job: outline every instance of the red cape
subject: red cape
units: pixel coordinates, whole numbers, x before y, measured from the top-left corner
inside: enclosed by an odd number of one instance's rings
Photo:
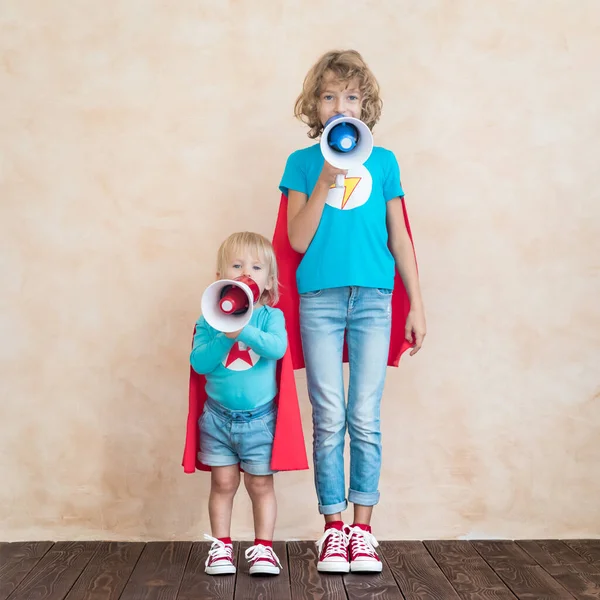
[[[304,470],[309,468],[306,452],[289,344],[285,356],[277,362],[277,372],[278,394],[275,400],[278,407],[271,461],[271,468],[277,471]],[[202,413],[207,396],[205,389],[206,380],[204,376],[197,374],[190,366],[189,395],[189,406],[184,453],[182,463],[185,473],[194,473],[196,469],[204,471],[211,471],[210,467],[200,462],[198,458],[199,444],[200,439],[198,421]]]
[[[291,353],[294,370],[305,368],[300,331],[299,316],[299,298],[296,281],[296,271],[302,259],[303,255],[294,251],[289,242],[287,227],[287,211],[288,199],[286,195],[282,194],[274,233],[272,241],[277,259],[279,270],[280,298],[277,307],[284,312],[288,334],[288,342]],[[405,340],[405,326],[410,307],[410,303],[406,290],[397,270],[396,269],[392,299],[392,319],[388,366],[398,366],[402,354],[413,345]],[[407,230],[412,244],[412,235],[405,203],[402,197],[403,212]],[[348,362],[347,346],[344,344],[343,362]]]

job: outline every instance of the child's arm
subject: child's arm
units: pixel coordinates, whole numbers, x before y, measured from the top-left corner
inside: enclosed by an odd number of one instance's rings
[[[193,369],[199,374],[208,374],[215,370],[231,349],[235,341],[219,331],[215,334],[209,328],[204,319],[201,319],[197,325],[193,341],[193,345],[190,357],[190,362]]]
[[[422,345],[426,332],[425,317],[413,247],[406,226],[401,198],[397,197],[387,202],[387,226],[389,238],[389,246],[393,256],[399,273],[402,279],[410,301],[411,308],[406,322],[405,331],[406,340],[415,344],[410,353],[411,356],[418,352]]]
[[[335,183],[336,175],[341,174],[345,175],[348,171],[338,169],[325,162],[319,178],[311,195],[308,199],[306,194],[295,190],[289,189],[287,218],[288,228],[288,236],[291,246],[296,252],[305,253],[313,238],[319,225],[330,187]]]
[[[283,357],[287,348],[287,335],[283,313],[279,309],[271,311],[266,322],[264,331],[248,324],[240,333],[237,339],[248,346],[261,357],[278,360]]]

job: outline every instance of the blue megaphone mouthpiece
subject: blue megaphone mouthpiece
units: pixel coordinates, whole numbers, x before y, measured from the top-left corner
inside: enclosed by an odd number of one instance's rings
[[[329,147],[336,152],[345,153],[354,149],[358,143],[359,137],[358,129],[352,124],[347,122],[341,122],[340,124],[333,126],[329,133],[327,141]],[[341,115],[335,115],[326,122],[325,127],[333,121],[344,117]]]

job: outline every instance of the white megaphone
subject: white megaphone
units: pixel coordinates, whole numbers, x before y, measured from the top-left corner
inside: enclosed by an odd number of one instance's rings
[[[223,279],[215,281],[205,291],[201,300],[201,309],[206,322],[215,329],[224,333],[230,333],[242,329],[252,318],[254,304],[258,301],[260,292],[259,288],[255,281],[246,276],[241,276],[235,279]]]
[[[371,154],[373,147],[373,136],[367,125],[359,119],[338,114],[331,117],[325,124],[321,139],[320,148],[325,160],[333,166],[339,169],[349,170],[364,164]],[[344,175],[336,175],[336,187],[344,188]]]

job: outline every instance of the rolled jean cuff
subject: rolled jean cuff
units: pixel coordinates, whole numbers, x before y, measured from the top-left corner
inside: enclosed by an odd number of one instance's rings
[[[360,492],[350,489],[349,490],[348,497],[348,501],[354,504],[357,504],[365,506],[372,506],[376,505],[379,501],[380,495],[379,491],[373,492]]]
[[[344,501],[336,504],[328,505],[323,505],[319,504],[319,513],[325,515],[329,515],[339,513],[344,511],[348,507],[348,503],[345,499]]]

